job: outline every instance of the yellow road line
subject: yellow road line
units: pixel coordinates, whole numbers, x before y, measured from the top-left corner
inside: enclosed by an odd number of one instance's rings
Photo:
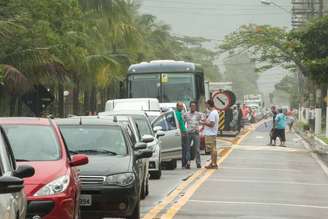
[[[187,191],[182,198],[169,209],[161,218],[162,219],[172,219],[177,213],[188,201],[191,197],[206,180],[217,171],[213,169],[211,170],[207,170],[205,174],[194,183]],[[229,149],[224,149],[227,150],[223,152],[224,156],[218,161],[218,165],[222,163],[231,153],[233,149],[233,147]]]
[[[188,191],[193,191],[188,199],[184,201],[187,202],[191,196],[206,180],[211,175],[216,171],[214,170],[207,170],[203,168],[194,173],[189,179],[181,183],[174,191],[164,198],[164,200],[151,209],[143,218],[144,219],[153,219],[157,218],[157,215],[169,204],[185,189],[196,179],[200,176],[205,173],[202,177],[197,180],[196,181],[190,188]],[[218,164],[220,164],[229,156],[232,151],[232,148],[224,148],[219,151],[219,155],[223,157],[218,161]],[[165,215],[160,218],[162,218],[170,212],[170,214],[174,213],[175,214],[171,217],[172,219],[178,210],[174,211],[174,206],[179,204],[182,199],[180,199]],[[238,145],[252,130],[252,129],[247,131],[238,141]],[[181,205],[180,209],[183,205]]]
[[[206,172],[206,169],[202,168],[194,173],[188,180],[182,182],[174,191],[164,198],[164,200],[151,209],[143,218],[144,219],[154,219],[160,212],[160,211],[173,201],[183,190],[187,187],[198,177],[205,172]]]

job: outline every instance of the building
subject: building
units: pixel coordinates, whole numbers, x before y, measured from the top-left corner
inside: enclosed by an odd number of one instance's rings
[[[296,28],[302,26],[305,22],[314,17],[319,16],[327,15],[328,13],[328,0],[292,0],[292,24],[293,28]]]

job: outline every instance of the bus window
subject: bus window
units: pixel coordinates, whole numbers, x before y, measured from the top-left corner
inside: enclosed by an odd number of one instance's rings
[[[195,88],[196,88],[194,81],[194,76],[191,74],[179,74],[176,73],[172,74],[167,74],[167,80],[164,82],[162,84],[163,102],[173,102],[182,101],[187,105],[189,105],[190,101],[194,100],[196,97],[196,92]]]
[[[129,77],[129,97],[132,98],[159,98],[160,96],[160,75],[158,74],[141,74],[139,75],[134,75]]]

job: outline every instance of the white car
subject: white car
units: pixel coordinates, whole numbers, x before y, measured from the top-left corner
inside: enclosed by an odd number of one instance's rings
[[[160,105],[158,99],[154,98],[129,98],[127,99],[115,99],[109,100],[106,102],[105,109],[106,112],[124,110],[132,110],[130,109],[141,111],[155,111],[160,112]]]
[[[162,164],[168,169],[175,169],[177,166],[177,160],[181,160],[182,156],[181,135],[175,111],[171,110],[160,115],[151,123],[155,132],[163,131],[166,134],[160,138],[161,143],[161,156]]]

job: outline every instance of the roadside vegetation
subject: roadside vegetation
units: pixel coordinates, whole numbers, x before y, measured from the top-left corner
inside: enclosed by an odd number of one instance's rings
[[[160,22],[152,15],[140,14],[134,1],[120,0],[52,0],[43,1],[37,0],[9,0],[0,2],[0,115],[32,115],[22,102],[21,97],[29,90],[38,85],[44,85],[55,97],[55,101],[48,108],[49,113],[58,116],[73,114],[78,115],[103,110],[104,103],[107,99],[119,97],[122,89],[120,82],[124,80],[129,64],[157,59],[170,59],[190,61],[203,64],[208,79],[215,80],[221,79],[218,68],[214,63],[216,53],[201,46],[206,39],[186,37],[176,37],[171,34],[169,26]]]

